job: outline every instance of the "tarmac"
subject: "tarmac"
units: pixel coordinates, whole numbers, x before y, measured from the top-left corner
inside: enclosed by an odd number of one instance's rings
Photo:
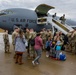
[[[32,60],[28,60],[27,57],[26,53],[25,52],[23,56],[23,60],[24,64],[21,65],[15,64],[15,61],[13,57],[14,53],[13,48],[12,50],[12,46],[11,44],[10,51],[12,53],[4,53],[4,45],[2,37],[2,34],[0,34],[0,75],[76,75],[76,55],[72,55],[71,53],[65,52],[63,53],[65,53],[67,57],[66,61],[62,61],[51,59],[53,58],[48,58],[45,56],[45,52],[42,53],[42,56],[40,60],[40,64],[35,66],[33,66],[31,62],[32,62]],[[11,35],[10,37],[10,45],[11,43]]]

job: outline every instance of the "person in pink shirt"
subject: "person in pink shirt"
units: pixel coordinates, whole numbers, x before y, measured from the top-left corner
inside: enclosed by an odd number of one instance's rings
[[[41,35],[42,34],[38,33],[35,39],[35,44],[34,48],[37,54],[37,56],[32,62],[33,66],[34,65],[36,64],[34,63],[39,64],[39,60],[41,56],[42,52],[43,43],[42,40]]]

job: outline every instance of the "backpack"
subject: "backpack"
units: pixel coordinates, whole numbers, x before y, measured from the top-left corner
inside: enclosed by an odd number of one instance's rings
[[[62,17],[60,17],[59,20],[62,20]]]
[[[65,61],[66,59],[66,55],[65,54],[61,54],[60,56],[60,60]]]
[[[33,46],[35,45],[35,39],[30,39],[30,43],[32,47]]]

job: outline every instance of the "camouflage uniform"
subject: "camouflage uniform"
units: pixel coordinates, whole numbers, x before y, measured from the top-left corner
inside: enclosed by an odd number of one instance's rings
[[[10,45],[9,42],[9,37],[8,33],[4,33],[3,36],[5,48],[5,53],[9,52]]]
[[[72,50],[72,42],[71,37],[72,33],[69,32],[67,35],[68,39],[68,44],[66,46],[65,50],[71,52]]]
[[[17,34],[18,34],[15,30],[12,34],[12,42],[13,48],[15,51],[15,40]]]
[[[30,38],[30,32],[26,32],[25,34],[25,38],[26,38],[28,42]]]
[[[43,48],[45,51],[45,45],[47,36],[46,38],[46,31],[42,31],[41,34],[41,35],[43,42],[44,46],[43,44]]]
[[[31,42],[30,42],[29,49],[29,54],[31,59],[35,58],[35,54],[34,45],[31,45]],[[36,32],[30,32],[30,41],[32,40],[34,40],[36,36]]]
[[[30,59],[29,49],[30,41],[29,43],[30,36],[30,32],[27,32],[24,34],[26,39],[28,43],[27,51],[28,55],[28,59]]]
[[[50,36],[52,40],[53,36],[53,35],[51,31],[50,31],[48,32],[47,33],[47,38]]]
[[[75,55],[76,53],[76,31],[74,31],[71,37],[72,39],[72,51]]]
[[[62,14],[64,15],[60,17],[61,23],[64,24],[65,24],[66,19],[65,18],[65,14]]]

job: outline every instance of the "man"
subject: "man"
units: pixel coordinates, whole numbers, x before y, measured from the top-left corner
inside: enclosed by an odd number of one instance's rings
[[[30,31],[27,27],[26,30],[25,34],[24,34],[26,39],[28,43],[27,51],[28,55],[28,59],[30,59],[29,47],[30,43],[29,40],[30,42]]]
[[[56,14],[52,15],[53,19],[57,20],[56,15],[58,13],[54,13]]]
[[[67,36],[68,38],[68,42],[66,46],[65,51],[73,52],[72,51],[72,42],[71,38],[72,32],[68,32]]]
[[[4,32],[3,36],[5,48],[5,53],[9,52],[10,47],[9,40],[8,30],[5,30],[5,34]]]
[[[47,37],[46,38],[47,33],[44,27],[41,32],[39,33],[41,33],[41,37],[44,45],[43,46],[43,50],[45,50],[45,45]]]
[[[13,30],[15,31],[12,33],[12,42],[13,48],[15,51],[15,42],[16,34],[17,36],[20,29],[17,27]],[[14,56],[15,59],[16,55],[16,53]]]
[[[76,54],[76,29],[75,29],[71,37],[72,39],[72,50],[73,54]]]
[[[62,14],[64,15],[60,17],[61,23],[64,24],[65,24],[66,19],[65,18],[65,14]]]
[[[30,38],[29,43],[30,41],[29,48],[29,53],[30,59],[36,58],[35,57],[35,52],[34,47],[35,43],[36,31],[35,33],[33,29],[30,29]]]
[[[53,38],[53,35],[51,30],[49,28],[47,31],[47,37],[51,36],[49,37]]]

